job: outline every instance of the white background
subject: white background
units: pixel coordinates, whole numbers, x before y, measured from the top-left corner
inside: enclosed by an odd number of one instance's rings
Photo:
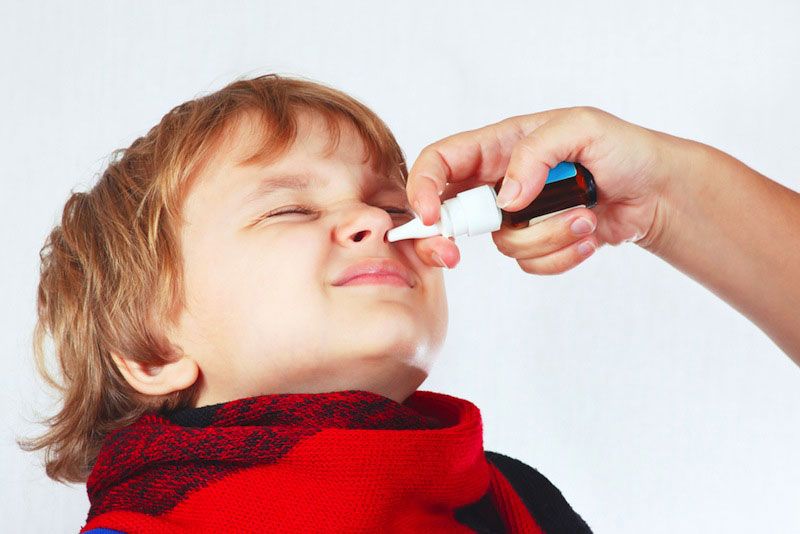
[[[177,104],[221,87],[237,77],[275,72],[305,76],[337,87],[364,101],[389,123],[411,162],[425,145],[441,137],[518,114],[571,105],[594,105],[638,124],[712,144],[792,189],[800,189],[800,112],[797,101],[800,83],[800,3],[792,0],[751,2],[495,2],[479,5],[466,2],[338,2],[4,2],[0,8],[0,145],[2,285],[0,383],[0,523],[4,532],[78,532],[89,509],[84,487],[58,485],[45,477],[37,456],[19,451],[13,437],[38,432],[35,409],[51,414],[55,405],[34,375],[30,345],[40,248],[71,191],[90,188],[112,149],[127,146]],[[800,370],[760,330],[702,286],[633,244],[601,248],[585,263],[561,276],[527,275],[486,236],[459,239],[462,263],[445,276],[451,314],[446,348],[424,388],[475,401],[484,416],[486,448],[516,457],[545,473],[597,533],[800,533]],[[742,205],[741,210],[770,208]]]

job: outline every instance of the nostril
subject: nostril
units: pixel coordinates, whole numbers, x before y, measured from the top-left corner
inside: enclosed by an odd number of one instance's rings
[[[361,241],[366,235],[368,232],[367,230],[363,230],[363,231],[358,232],[355,236],[354,240],[357,242]]]

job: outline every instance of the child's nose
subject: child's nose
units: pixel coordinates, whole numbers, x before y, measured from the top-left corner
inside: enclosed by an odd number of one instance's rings
[[[353,213],[342,222],[339,229],[340,239],[350,242],[354,242],[358,243],[367,240],[373,240],[388,243],[387,236],[388,231],[394,227],[394,221],[389,213],[383,209],[371,206],[363,206],[358,209],[354,210]]]

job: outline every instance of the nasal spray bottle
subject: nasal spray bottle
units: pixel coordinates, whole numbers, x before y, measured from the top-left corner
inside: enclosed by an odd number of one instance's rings
[[[504,221],[513,228],[520,228],[571,208],[582,205],[591,208],[597,204],[597,192],[595,182],[591,173],[579,163],[561,162],[550,170],[543,189],[531,204],[518,211],[508,212],[497,207],[496,198],[502,184],[502,180],[496,184],[494,188],[487,184],[461,192],[441,205],[441,219],[432,225],[424,225],[419,215],[409,222],[388,231],[387,238],[390,242],[406,239],[422,238],[440,235],[447,237],[453,237],[464,234],[472,236],[498,230]]]

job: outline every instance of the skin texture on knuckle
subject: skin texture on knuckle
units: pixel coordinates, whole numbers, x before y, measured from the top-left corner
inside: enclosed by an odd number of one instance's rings
[[[519,156],[526,159],[535,157],[537,152],[537,147],[542,144],[543,140],[539,131],[535,130],[523,138],[518,144],[516,148],[519,150]]]
[[[577,106],[572,109],[573,113],[576,119],[580,119],[586,121],[591,121],[596,119],[602,112],[601,110],[595,107],[591,106]]]
[[[600,109],[589,106],[580,106],[572,109],[572,117],[569,119],[579,125],[594,136],[603,131],[603,123],[609,119],[610,115]]]

